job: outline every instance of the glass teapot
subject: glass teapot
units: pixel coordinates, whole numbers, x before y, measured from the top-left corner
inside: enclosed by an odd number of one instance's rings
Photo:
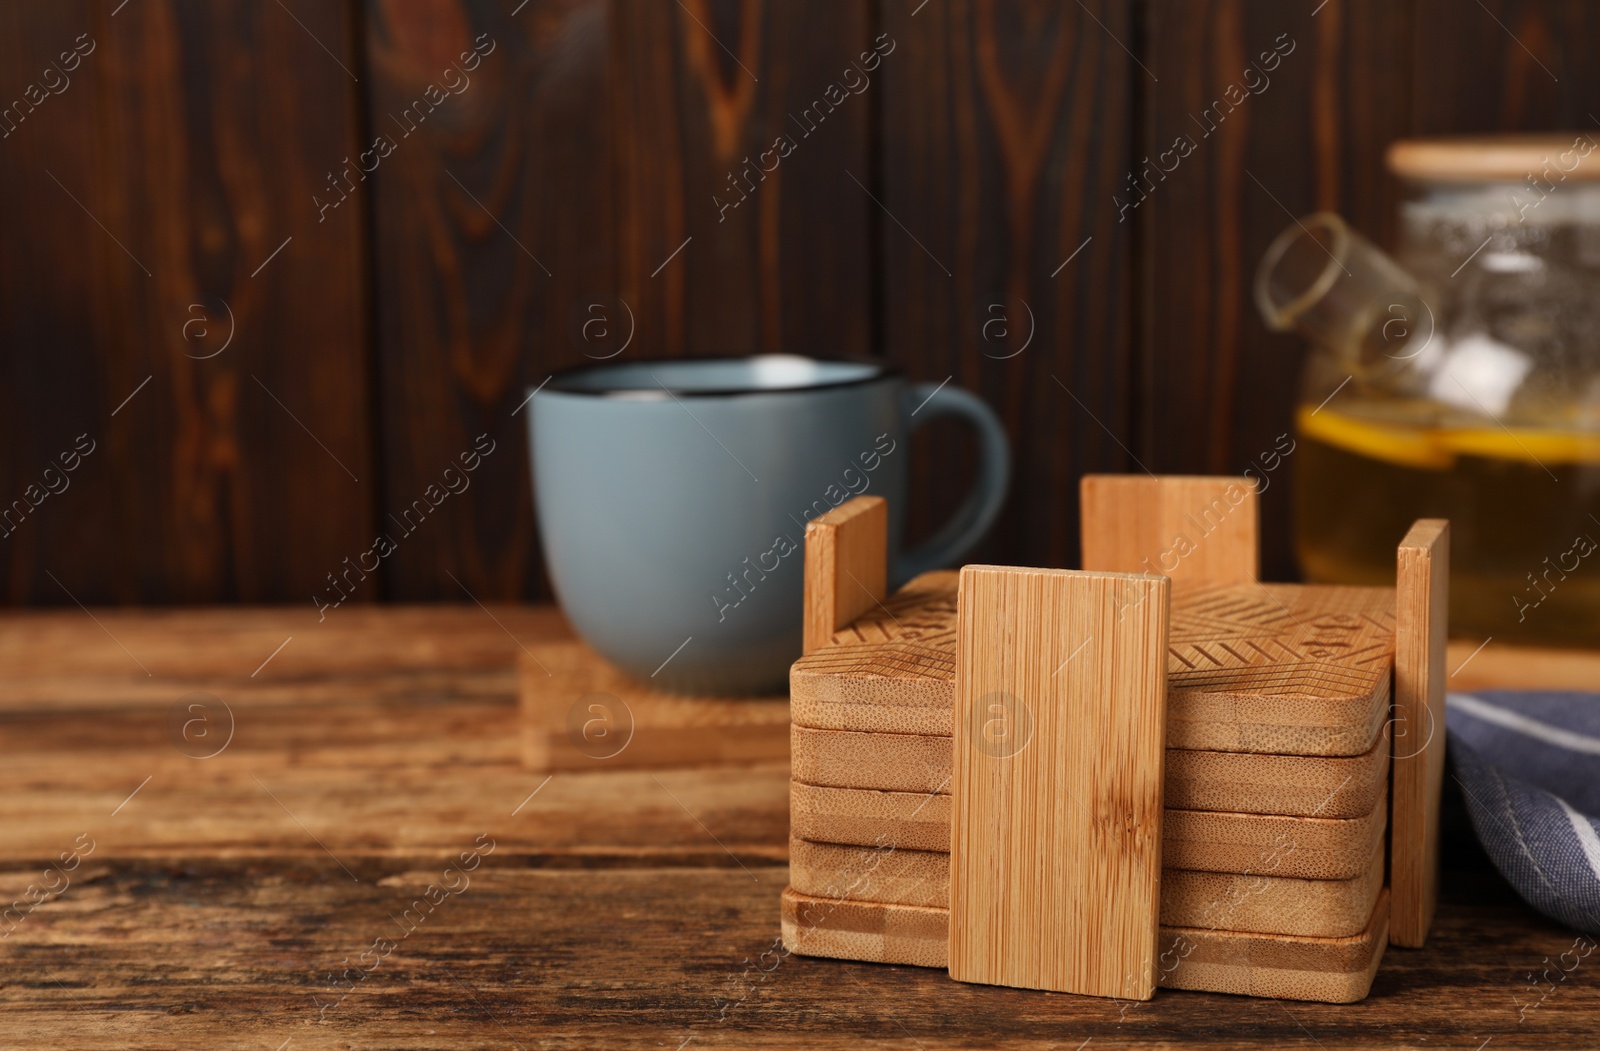
[[[1457,636],[1560,643],[1600,643],[1600,154],[1594,154],[1600,133],[1550,136],[1403,141],[1390,146],[1387,163],[1404,187],[1397,258],[1390,258],[1329,212],[1304,217],[1271,244],[1256,274],[1256,302],[1271,328],[1299,331],[1316,345],[1305,369],[1296,422],[1299,443],[1295,490],[1296,553],[1304,576],[1316,582],[1389,585],[1394,581],[1396,544],[1416,517],[1447,517],[1452,523],[1450,630]]]

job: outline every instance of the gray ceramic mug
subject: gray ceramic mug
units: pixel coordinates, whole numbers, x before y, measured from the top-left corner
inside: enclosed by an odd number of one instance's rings
[[[1009,481],[1010,457],[1003,426],[991,409],[972,393],[946,385],[908,384],[895,368],[880,362],[818,360],[784,354],[746,358],[658,361],[587,367],[558,374],[531,400],[529,428],[537,515],[546,563],[559,601],[576,632],[604,657],[641,681],[667,690],[726,694],[782,691],[790,665],[801,653],[805,523],[863,491],[888,499],[891,587],[923,571],[951,564],[979,540],[1001,509]],[[912,430],[940,416],[958,416],[974,424],[981,451],[976,482],[958,512],[923,548],[900,553]]]

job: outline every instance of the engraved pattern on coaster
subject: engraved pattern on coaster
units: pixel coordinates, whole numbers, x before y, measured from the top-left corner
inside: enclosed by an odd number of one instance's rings
[[[1392,590],[1380,588],[1308,587],[1297,585],[1235,586],[1187,589],[1174,605],[1169,654],[1169,689],[1268,694],[1309,698],[1362,697],[1375,693],[1389,673],[1393,655],[1394,603]]]
[[[926,573],[834,635],[831,645],[803,659],[806,672],[813,675],[840,674],[905,679],[954,680],[958,575],[954,572]]]
[[[1274,584],[1186,588],[1172,605],[1172,632],[1169,644],[1169,688],[1318,697],[1368,695],[1388,674],[1393,655],[1394,601],[1392,589]],[[957,573],[939,572],[924,575],[834,635],[831,645],[803,660],[805,672],[815,675],[833,674],[940,680],[954,677]]]

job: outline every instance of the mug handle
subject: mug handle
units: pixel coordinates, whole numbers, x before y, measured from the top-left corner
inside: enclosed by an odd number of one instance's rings
[[[998,516],[1007,494],[1012,460],[1005,431],[997,415],[982,399],[964,389],[928,383],[911,384],[904,397],[908,419],[908,436],[935,418],[956,416],[973,424],[979,440],[979,464],[974,485],[957,511],[932,537],[916,550],[902,554],[892,568],[890,587],[896,588],[922,573],[950,565],[979,541]]]

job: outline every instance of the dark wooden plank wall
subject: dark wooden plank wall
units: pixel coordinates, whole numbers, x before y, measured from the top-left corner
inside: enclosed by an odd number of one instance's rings
[[[826,4],[632,4],[531,0],[512,15],[501,4],[369,4],[370,101],[378,120],[412,100],[480,33],[494,45],[459,96],[449,100],[374,174],[379,368],[384,437],[386,512],[407,505],[479,434],[489,433],[497,446],[469,490],[449,501],[391,557],[391,593],[405,599],[546,595],[533,527],[521,402],[552,370],[619,352],[650,357],[785,351],[870,354],[869,203],[845,173],[868,177],[870,98],[853,97],[805,134],[799,117],[870,46],[871,8],[842,0]],[[740,198],[728,185],[783,133],[796,147]]]
[[[1280,436],[1290,433],[1305,345],[1299,336],[1269,332],[1260,320],[1251,292],[1255,266],[1272,239],[1299,215],[1332,210],[1381,241],[1395,201],[1383,168],[1383,147],[1408,133],[1413,74],[1410,11],[1391,0],[1334,0],[1321,7],[1260,0],[1159,0],[1150,7],[1149,65],[1154,74],[1145,148],[1137,159],[1145,190],[1130,192],[1148,249],[1142,296],[1147,411],[1141,441],[1152,471],[1184,473],[1238,473],[1270,463]],[[1291,578],[1289,499],[1293,454],[1266,477],[1262,505],[1263,569],[1269,580]]]
[[[369,539],[377,486],[362,213],[347,207],[320,217],[313,198],[356,143],[358,45],[351,11],[333,5],[233,2],[200,4],[142,0],[119,10],[102,0],[0,5],[0,93],[9,112],[0,144],[0,321],[0,500],[20,518],[0,542],[0,594],[11,604],[307,600],[313,587]],[[81,435],[89,452],[68,476],[58,472]],[[28,112],[27,84],[58,87]],[[54,67],[82,35],[85,54]]]
[[[500,4],[374,3],[367,8],[368,100],[373,135],[389,133],[396,145],[372,178],[378,384],[383,445],[383,524],[399,545],[385,565],[388,586],[396,596],[464,598],[462,586],[487,600],[536,588],[538,563],[519,409],[525,381],[536,383],[552,368],[584,359],[568,337],[569,310],[580,296],[601,294],[608,309],[616,287],[611,174],[605,145],[612,134],[606,91],[609,24],[604,2],[552,4],[532,0],[514,20]],[[487,433],[494,444],[462,494],[450,496],[409,535],[396,519]]]
[[[1289,429],[1302,346],[1261,326],[1248,287],[1256,258],[1292,214],[1333,207],[1383,240],[1395,202],[1380,162],[1383,144],[1401,134],[1589,126],[1599,74],[1587,53],[1600,16],[1585,0],[1295,0],[917,1],[348,0],[344,4],[77,0],[0,8],[0,104],[40,82],[46,97],[0,141],[1,500],[40,498],[46,468],[86,433],[96,449],[0,542],[0,600],[14,603],[305,601],[385,529],[398,549],[354,589],[356,600],[548,597],[533,528],[521,402],[552,370],[617,351],[644,357],[776,350],[887,355],[917,379],[972,387],[1002,411],[1016,446],[1017,478],[1009,508],[977,558],[1044,566],[1076,563],[1076,477],[1085,470],[1242,471]],[[954,507],[972,467],[960,430],[935,424],[914,450],[912,534],[924,535]],[[497,444],[464,491],[404,533],[392,521],[483,433]],[[1289,576],[1289,457],[1265,494],[1267,571]],[[729,183],[781,133],[797,148],[740,200]],[[46,68],[84,32],[96,43],[63,87]],[[833,84],[851,92],[822,122],[800,119]],[[1169,173],[1145,172],[1180,136],[1194,146]],[[1237,84],[1226,120],[1196,121]],[[1284,54],[1265,74],[1244,71],[1276,46]],[[876,46],[884,54],[864,77],[849,68]]]
[[[1595,42],[1600,39],[1600,7],[1585,0],[1482,0],[1483,7],[1462,5],[1455,0],[1416,0],[1414,125],[1419,133],[1435,134],[1564,129],[1595,130],[1600,122],[1600,65],[1593,57]]]
[[[1128,3],[951,2],[886,5],[885,29],[898,45],[884,63],[882,209],[875,209],[885,274],[884,311],[885,352],[919,381],[950,381],[980,393],[1004,415],[1013,444],[1016,470],[1009,507],[974,560],[1046,565],[1077,563],[1077,477],[1086,470],[1131,470],[1131,399],[1132,227],[1118,221],[1110,200],[1133,140],[1133,62],[1118,42],[1135,40]],[[957,428],[938,426],[914,455],[912,521],[924,531],[950,515],[970,479],[968,440]]]

